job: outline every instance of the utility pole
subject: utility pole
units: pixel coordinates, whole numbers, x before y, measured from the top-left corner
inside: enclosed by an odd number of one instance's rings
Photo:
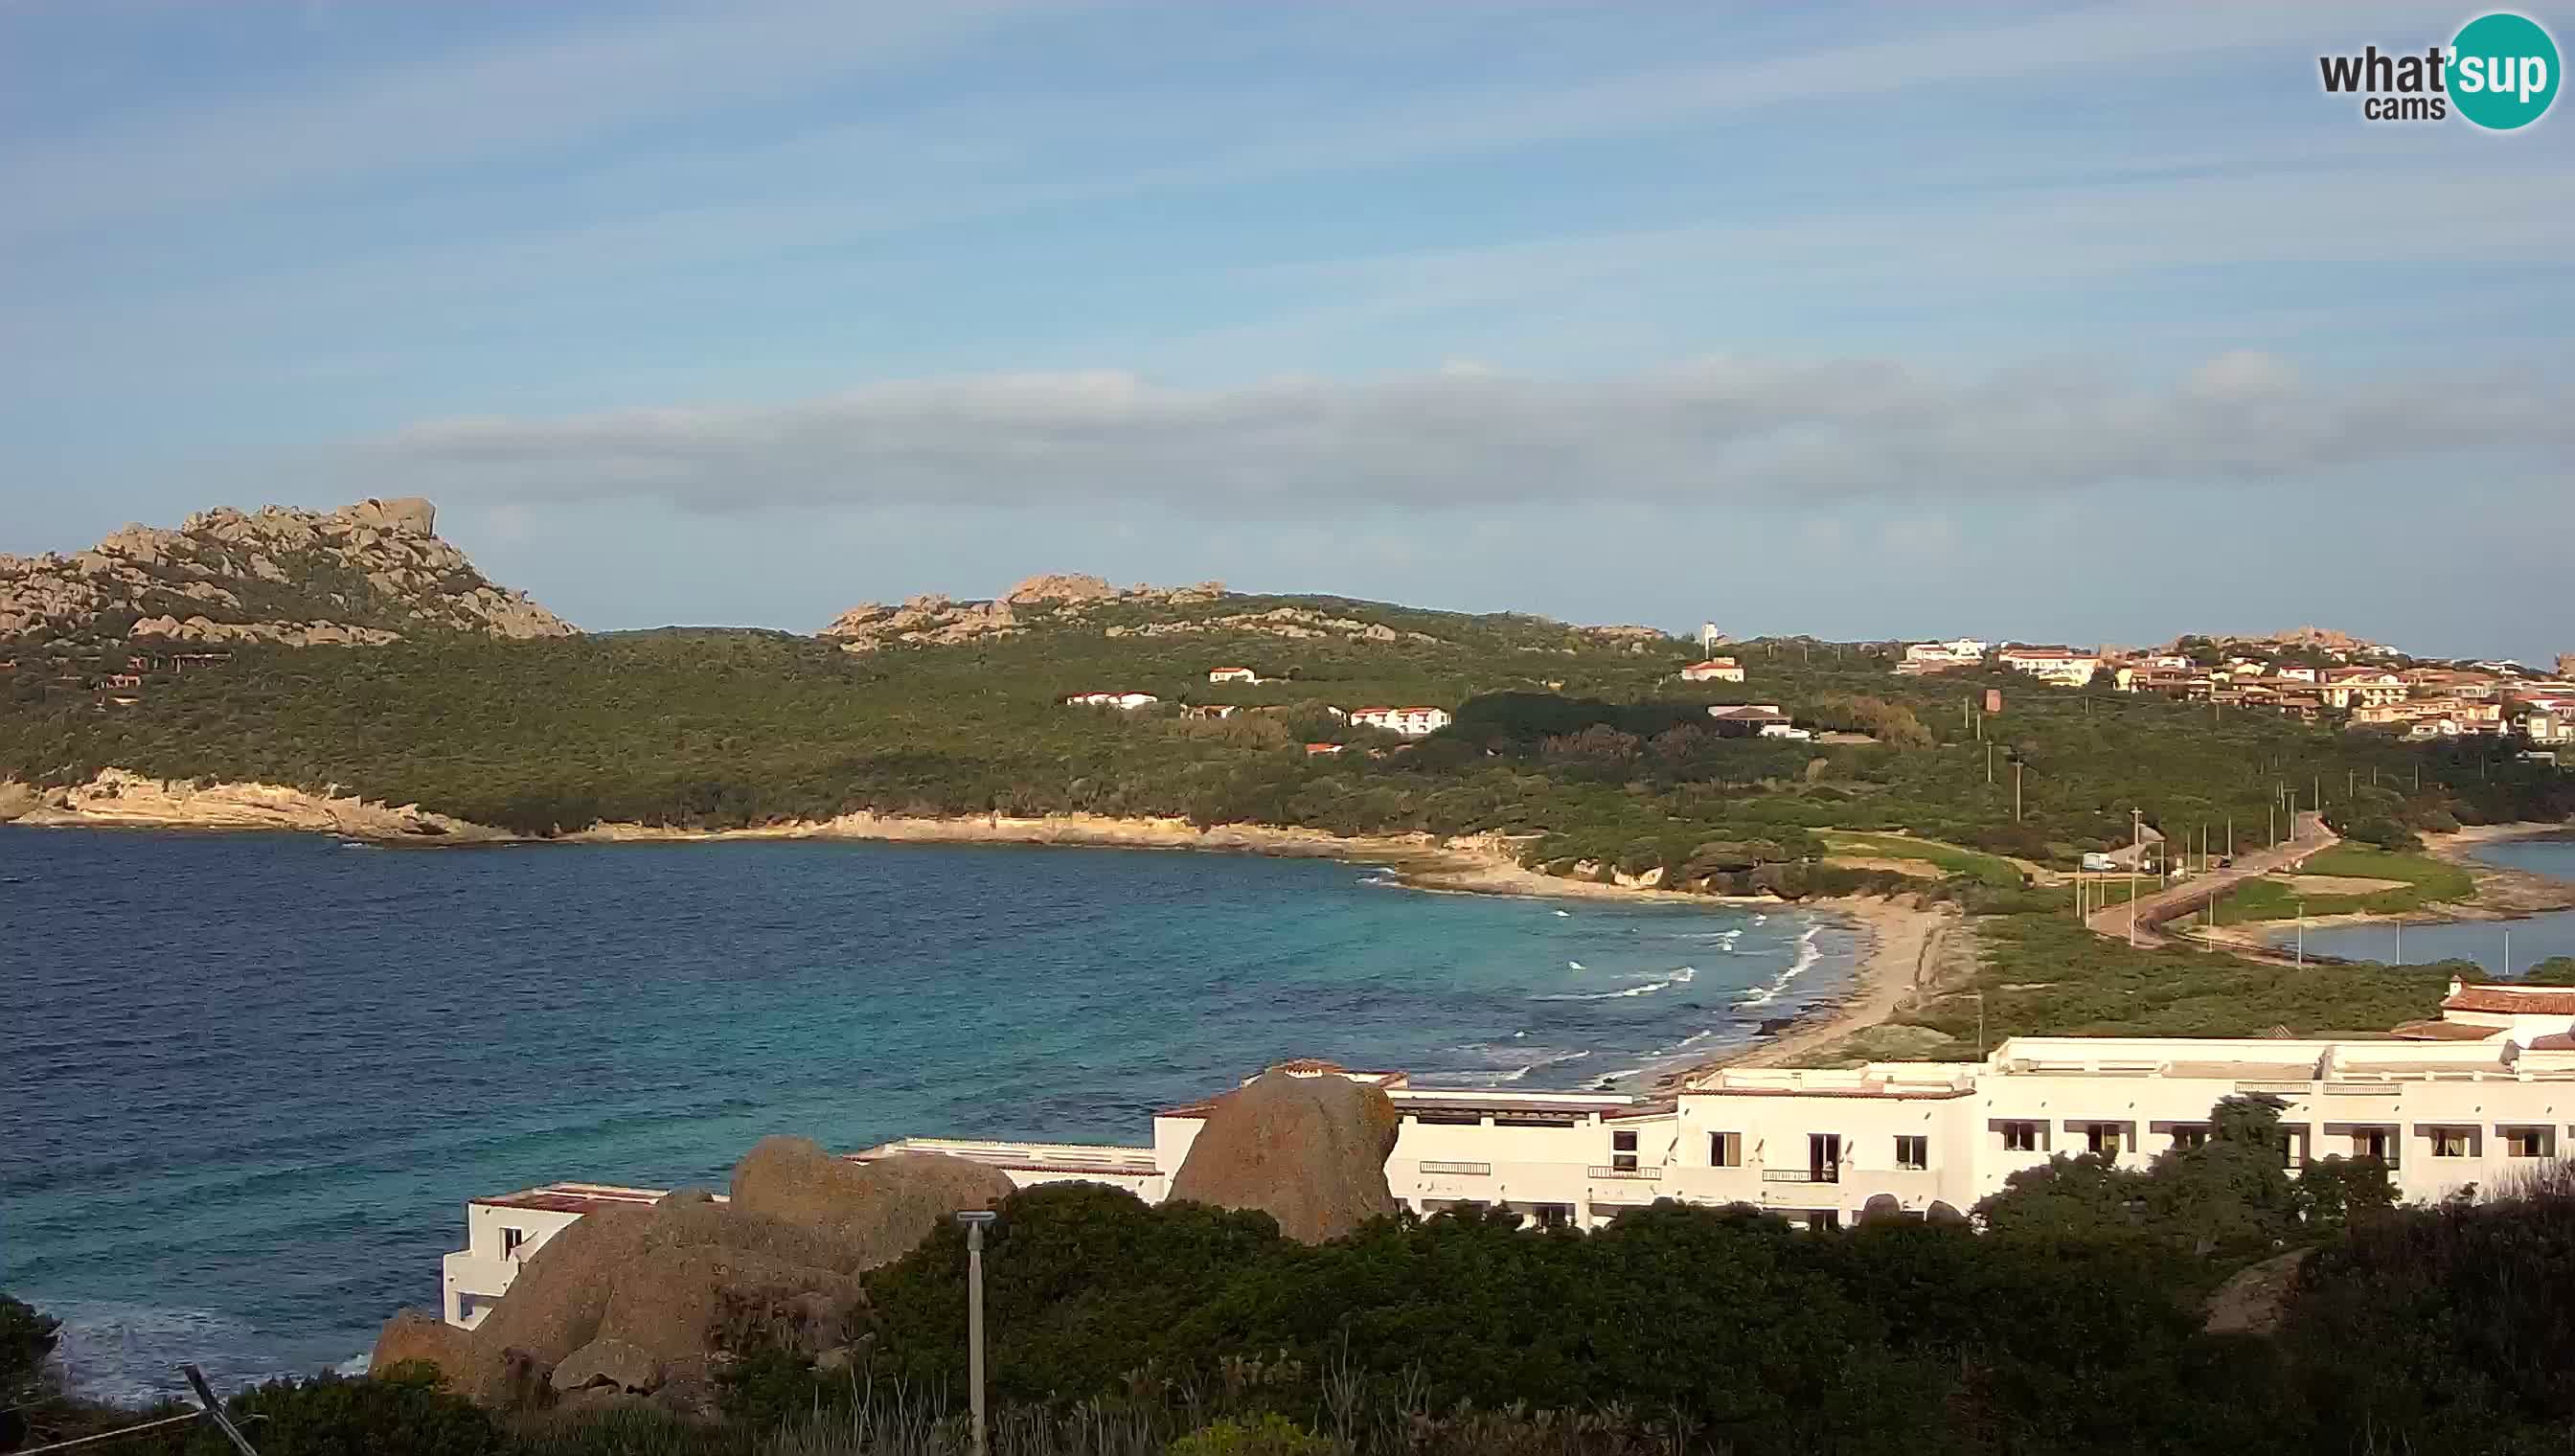
[[[2297,918],[2297,938],[2296,963],[2298,967],[2303,968],[2303,901],[2302,897],[2296,902]]]
[[[999,1217],[992,1210],[965,1210],[954,1215],[966,1227],[969,1259],[968,1281],[972,1447],[973,1456],[988,1456],[985,1356],[983,1254],[986,1228]]]
[[[2138,891],[2138,870],[2142,852],[2141,823],[2141,810],[2132,806],[2132,847],[2129,879],[2128,920],[2128,943],[2133,948],[2136,944],[2136,899]]]
[[[2014,772],[2014,818],[2017,823],[2022,817],[2022,763],[2016,753],[2012,761]]]
[[[1993,744],[1989,742],[1985,744],[1985,781],[1989,787],[1993,781],[1992,761],[1993,757]]]

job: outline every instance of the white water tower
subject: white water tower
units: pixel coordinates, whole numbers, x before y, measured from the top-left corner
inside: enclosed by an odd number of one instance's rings
[[[1719,633],[1712,623],[1703,623],[1698,635],[1702,653],[1710,653],[1717,644],[1723,640],[1723,635]]]

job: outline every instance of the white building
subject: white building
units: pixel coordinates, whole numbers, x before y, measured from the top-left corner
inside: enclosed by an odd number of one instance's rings
[[[522,1262],[552,1237],[588,1213],[622,1207],[648,1207],[666,1195],[667,1190],[564,1181],[511,1194],[473,1199],[467,1205],[467,1247],[445,1255],[442,1264],[442,1309],[445,1322],[469,1329],[476,1327],[512,1284]]]
[[[1715,681],[1738,683],[1745,682],[1745,672],[1732,657],[1716,657],[1683,667],[1678,675],[1682,680],[1692,682]]]
[[[2325,671],[2319,679],[2318,692],[2325,705],[2337,709],[2384,706],[2404,701],[2408,695],[2407,685],[2394,673],[2368,668],[2339,668]]]
[[[1961,666],[1979,664],[1989,649],[1989,645],[1981,641],[1961,639],[1942,642],[1909,644],[1906,648],[1904,662],[1940,666]]]
[[[1106,707],[1129,712],[1159,704],[1159,697],[1138,692],[1096,692],[1069,696],[1064,700],[1065,706]]]
[[[2081,687],[2089,683],[2102,664],[2098,656],[2057,647],[2016,647],[2004,649],[1998,660],[2006,668],[2060,686]]]
[[[1656,1199],[1762,1208],[1809,1226],[1845,1224],[1872,1210],[1920,1217],[1942,1207],[1964,1214],[2016,1173],[2062,1154],[2098,1154],[2139,1169],[2164,1151],[2205,1141],[2212,1107],[2228,1096],[2265,1093],[2283,1104],[2284,1165],[2369,1154],[2384,1161],[2401,1200],[2432,1202],[2470,1185],[2491,1191],[2575,1141],[2575,988],[2453,984],[2439,1020],[2412,1023],[2383,1038],[2319,1039],[2026,1036],[2007,1039],[1980,1062],[1878,1062],[1847,1070],[1721,1068],[1696,1076],[1671,1096],[1415,1087],[1402,1072],[1353,1072],[1312,1059],[1284,1065],[1293,1075],[1350,1077],[1384,1089],[1400,1120],[1385,1176],[1395,1198],[1420,1214],[1469,1203],[1519,1210],[1533,1221],[1592,1227]],[[1061,1181],[1107,1182],[1152,1202],[1164,1197],[1213,1106],[1203,1101],[1156,1114],[1149,1146],[1125,1146],[906,1138],[846,1156],[861,1162],[905,1151],[943,1152],[996,1166],[1022,1187]],[[468,1204],[469,1248],[446,1258],[447,1319],[470,1327],[507,1286],[521,1260],[587,1211],[649,1203],[658,1192],[590,1184],[557,1184]]]
[[[1258,684],[1264,681],[1255,670],[1244,667],[1219,667],[1208,672],[1208,680],[1211,684],[1230,683]]]
[[[1399,708],[1372,707],[1355,710],[1348,715],[1348,721],[1355,724],[1379,728],[1407,736],[1426,735],[1450,725],[1454,720],[1446,710],[1425,707]]]

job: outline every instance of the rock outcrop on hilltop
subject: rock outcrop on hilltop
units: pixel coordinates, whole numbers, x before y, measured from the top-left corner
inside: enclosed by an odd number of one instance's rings
[[[424,499],[365,500],[326,515],[269,507],[253,514],[223,508],[190,516],[176,531],[129,525],[84,553],[0,558],[0,639],[81,644],[138,640],[198,644],[258,642],[297,646],[379,644],[426,632],[467,633],[509,639],[564,637],[577,631],[523,594],[501,588],[482,576],[464,554],[435,535],[435,508]]]
[[[859,1274],[908,1252],[953,1211],[997,1205],[1013,1187],[997,1169],[955,1158],[920,1153],[865,1166],[843,1163],[802,1138],[771,1138],[737,1166],[733,1201],[721,1202],[702,1189],[677,1191],[650,1207],[593,1212],[546,1242],[526,1263],[502,1300],[473,1332],[455,1329],[420,1311],[401,1311],[385,1326],[374,1349],[372,1369],[415,1360],[435,1365],[450,1386],[488,1408],[521,1409],[549,1403],[596,1404],[644,1398],[685,1414],[713,1414],[719,1345],[726,1332],[755,1328],[809,1355],[846,1360],[858,1334],[849,1317],[865,1305]]]
[[[1310,1244],[1346,1235],[1370,1218],[1399,1211],[1383,1172],[1398,1131],[1398,1118],[1383,1090],[1351,1080],[1326,1062],[1290,1063],[1274,1067],[1239,1088],[1216,1098],[1170,1189],[1169,1199],[1268,1212],[1287,1236]]]
[[[869,603],[852,608],[821,631],[820,636],[840,640],[847,651],[863,652],[896,645],[950,645],[1012,636],[1033,627],[1077,622],[1100,608],[1116,606],[1171,607],[1217,602],[1227,594],[1223,582],[1209,582],[1186,588],[1159,588],[1144,584],[1123,590],[1094,575],[1045,574],[1023,581],[995,600],[955,600],[943,594],[923,594],[896,605]]]

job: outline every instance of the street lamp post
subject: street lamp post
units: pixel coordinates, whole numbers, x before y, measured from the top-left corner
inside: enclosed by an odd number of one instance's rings
[[[2296,902],[2297,918],[2297,940],[2296,963],[2299,967],[2303,967],[2303,933],[2304,929],[2303,912],[2303,899],[2301,898]]]
[[[969,1371],[972,1420],[972,1451],[975,1456],[988,1456],[985,1356],[983,1254],[986,1228],[995,1222],[998,1215],[990,1210],[963,1210],[954,1216],[966,1228],[969,1259],[968,1281],[970,1365]]]

